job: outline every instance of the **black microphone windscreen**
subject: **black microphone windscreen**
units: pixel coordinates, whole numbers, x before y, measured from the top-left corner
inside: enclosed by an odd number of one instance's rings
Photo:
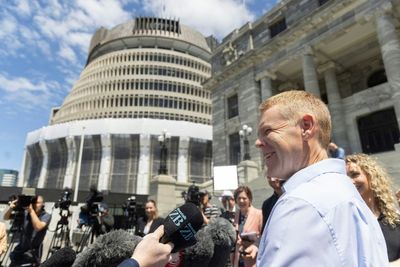
[[[39,266],[43,267],[71,267],[74,262],[76,258],[76,252],[70,247],[65,247],[56,251],[52,254],[50,258],[49,258]]]
[[[236,231],[234,227],[229,220],[221,217],[217,217],[219,218],[214,218],[210,220],[210,222],[206,228],[206,235],[212,239],[214,243],[214,252],[208,266],[217,267],[225,267],[229,258],[230,253],[236,241]]]
[[[213,256],[214,252],[214,244],[212,239],[207,229],[209,227],[207,226],[199,230],[196,234],[197,243],[194,245],[185,249],[184,254],[184,260],[181,267],[203,267],[212,266],[209,263]]]
[[[122,261],[131,257],[135,248],[142,238],[138,236],[133,235],[128,232],[124,230],[116,230],[105,234],[98,237],[94,243],[85,248],[82,252],[78,254],[73,266],[74,267],[107,267],[118,266]]]
[[[192,203],[189,202],[175,209],[165,218],[164,223],[164,234],[160,241],[163,243],[173,242],[174,248],[171,252],[176,252],[181,250],[196,243],[195,233],[202,227],[204,220],[199,208]]]

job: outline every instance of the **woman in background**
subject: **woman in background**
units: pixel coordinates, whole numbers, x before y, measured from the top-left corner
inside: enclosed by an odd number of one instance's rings
[[[158,213],[157,206],[155,201],[150,199],[146,202],[145,209],[145,217],[140,217],[137,222],[137,224],[135,230],[135,235],[142,236],[142,237],[146,235],[155,231],[159,226],[163,224],[164,218],[158,217]]]
[[[363,154],[355,154],[346,157],[346,167],[347,175],[351,178],[354,185],[355,185],[361,196],[377,219],[382,230],[385,239],[388,252],[388,257],[390,262],[390,266],[400,266],[400,217],[397,200],[392,190],[390,177],[382,167],[377,162],[367,155]]]
[[[233,267],[256,267],[256,257],[262,224],[262,214],[261,210],[257,209],[252,206],[252,193],[249,187],[245,186],[240,186],[235,190],[234,195],[235,201],[239,208],[235,215],[234,225],[237,231],[238,235],[234,253],[233,254],[232,259]],[[245,238],[244,239],[245,234],[250,234]]]

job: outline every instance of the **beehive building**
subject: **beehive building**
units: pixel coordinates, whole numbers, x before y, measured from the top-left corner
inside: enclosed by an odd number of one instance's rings
[[[170,175],[180,182],[196,181],[203,182],[210,178],[212,153],[211,103],[210,92],[202,88],[202,82],[211,76],[210,58],[211,52],[206,40],[201,34],[175,20],[156,18],[141,17],[109,29],[101,28],[96,31],[91,40],[86,65],[77,81],[61,106],[52,110],[49,126],[30,132],[27,137],[24,158],[19,186],[55,188],[73,187],[76,177],[80,175],[79,190],[88,189],[90,185],[97,184],[99,190],[108,190],[115,192],[147,194],[150,178],[157,174],[160,163],[160,145],[157,138],[165,130],[169,133],[167,166]],[[79,158],[82,138],[82,159],[79,163]]]

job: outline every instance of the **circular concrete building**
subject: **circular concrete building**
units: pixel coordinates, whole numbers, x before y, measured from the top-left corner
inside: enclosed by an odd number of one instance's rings
[[[93,184],[97,184],[99,190],[109,190],[113,192],[147,194],[149,187],[149,179],[158,173],[160,162],[160,145],[157,138],[165,130],[172,136],[167,143],[168,152],[167,161],[168,173],[179,182],[195,181],[200,183],[210,179],[212,155],[211,101],[210,92],[202,88],[202,83],[211,76],[210,56],[211,52],[204,37],[199,33],[175,20],[155,18],[136,18],[135,20],[119,25],[110,30],[103,28],[98,29],[91,40],[87,63],[78,80],[60,108],[53,109],[50,120],[50,125],[29,133],[26,142],[26,148],[19,186],[56,188],[73,187],[79,170],[80,177],[79,190],[86,190]],[[79,158],[82,138],[82,162]]]

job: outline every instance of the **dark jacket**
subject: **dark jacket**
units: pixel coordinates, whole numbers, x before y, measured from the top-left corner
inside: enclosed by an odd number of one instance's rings
[[[135,235],[142,236],[142,237],[145,235],[143,231],[147,223],[147,219],[144,217],[140,217],[137,221],[136,227],[135,230]],[[155,231],[160,225],[163,225],[164,219],[164,218],[159,217],[155,219],[154,219],[150,227],[149,233],[151,233]]]

